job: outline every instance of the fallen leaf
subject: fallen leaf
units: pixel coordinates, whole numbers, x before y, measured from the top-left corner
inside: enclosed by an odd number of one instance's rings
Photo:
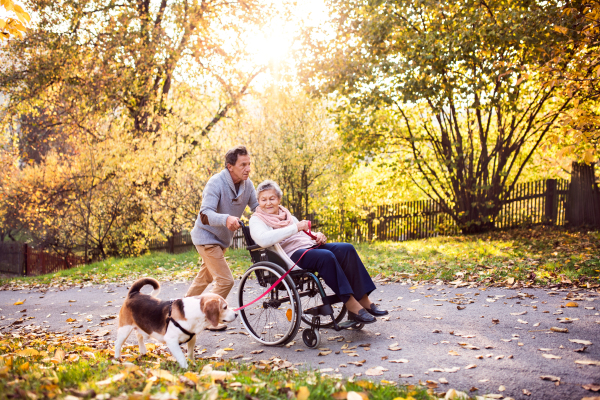
[[[119,381],[125,378],[125,374],[123,373],[119,373],[105,380],[96,382],[96,385],[100,386],[107,385],[111,383]]]
[[[415,376],[412,374],[399,374],[399,377],[402,378],[409,378]]]
[[[600,384],[585,384],[581,386],[586,390],[595,391],[600,391]]]
[[[376,376],[383,375],[383,371],[380,370],[375,368],[370,368],[369,370],[368,368],[365,374],[368,376]]]
[[[517,320],[517,321],[522,324],[528,324],[528,322],[520,319]]]
[[[527,314],[527,311],[521,311],[523,312],[514,313],[510,313],[510,315],[516,316],[523,315]]]
[[[27,300],[26,299],[24,300],[19,300],[12,305],[20,305],[25,304],[23,303]]]
[[[449,389],[446,393],[445,397],[443,398],[446,400],[460,400],[467,399],[470,397],[464,392],[458,391],[454,389]]]
[[[457,306],[458,311],[459,310],[462,310],[466,308],[466,306]]]
[[[332,351],[330,350],[328,351],[322,351],[318,353],[318,356],[326,356],[332,353]]]
[[[475,364],[469,364],[469,365],[464,368],[467,369],[472,369],[477,367],[477,365]]]
[[[76,302],[76,300],[70,300],[67,302]]]
[[[569,332],[567,328],[565,328],[551,327],[551,331],[559,333],[567,333]]]
[[[309,389],[305,386],[301,386],[298,390],[296,397],[299,400],[306,400],[309,398],[310,394],[310,393]]]
[[[502,392],[506,390],[505,386],[501,385],[500,387],[499,385],[498,391]]]
[[[531,391],[530,391],[526,389],[522,389],[522,393],[527,396],[530,396],[532,394]]]
[[[175,383],[177,380],[174,375],[170,372],[166,370],[159,369],[157,370],[152,370],[150,371],[152,375],[160,379],[162,379]]]
[[[539,377],[543,380],[548,380],[554,382],[560,382],[561,378],[559,377],[548,375],[544,375],[546,376],[541,376]]]
[[[357,392],[351,391],[349,391],[347,396],[347,400],[363,400],[364,398],[362,394]],[[368,400],[368,397],[367,398]]]
[[[577,349],[572,350],[575,352],[585,352],[585,351],[587,348],[587,346],[584,346],[584,347]]]
[[[17,356],[24,357],[28,357],[37,356],[41,354],[36,350],[32,348],[25,348],[27,349],[19,350],[16,354]]]
[[[451,350],[447,353],[450,355],[456,356],[460,356],[460,354],[454,350]]]
[[[571,342],[584,345],[590,345],[594,344],[592,342],[587,340],[573,339],[567,339]]]
[[[578,307],[578,304],[575,302],[569,302],[565,304],[565,307]]]
[[[562,357],[550,354],[542,354],[543,357],[549,359],[561,359]]]
[[[331,398],[338,400],[343,400],[347,399],[348,392],[344,391],[339,391],[341,392],[336,392],[331,395]]]
[[[576,360],[575,362],[576,364],[587,365],[596,365],[600,366],[600,361],[594,360]]]
[[[390,363],[406,363],[410,362],[406,359],[399,359],[395,360],[389,360]]]
[[[448,384],[448,380],[447,379],[442,377],[443,378],[440,378],[438,379],[439,383],[446,384]]]
[[[254,350],[249,353],[251,354],[259,354],[263,352],[263,350],[261,349],[257,350]]]
[[[361,366],[367,361],[365,360],[361,360],[363,361],[348,362],[348,364],[352,364],[357,366]]]

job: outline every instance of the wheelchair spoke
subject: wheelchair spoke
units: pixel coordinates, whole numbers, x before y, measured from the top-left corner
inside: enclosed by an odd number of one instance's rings
[[[265,344],[272,345],[285,343],[295,336],[301,319],[298,312],[299,298],[290,277],[282,281],[267,295],[248,308],[241,310],[242,322],[254,338]],[[254,265],[243,275],[238,294],[240,304],[246,304],[261,295],[271,285],[283,275],[283,271],[278,267]],[[257,277],[258,290],[254,291],[249,281],[253,277]]]

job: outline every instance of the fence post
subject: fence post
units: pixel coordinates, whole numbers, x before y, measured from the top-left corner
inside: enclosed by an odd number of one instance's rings
[[[557,183],[556,179],[547,179],[546,182],[545,205],[544,220],[544,224],[554,225],[556,224],[557,210],[557,197],[556,193]]]
[[[24,242],[22,251],[23,255],[23,259],[20,268],[20,272],[22,276],[26,276],[28,271],[28,244]]]

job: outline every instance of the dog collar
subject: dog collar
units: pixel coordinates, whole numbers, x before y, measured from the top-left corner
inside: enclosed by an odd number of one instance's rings
[[[189,336],[188,340],[184,341],[186,342],[181,342],[180,344],[188,343],[195,335],[195,333],[190,332],[185,329],[175,320],[171,317],[172,309],[172,305],[174,301],[175,300],[171,300],[169,306],[169,311],[167,319],[167,330],[169,322],[171,322],[180,330],[185,334]]]

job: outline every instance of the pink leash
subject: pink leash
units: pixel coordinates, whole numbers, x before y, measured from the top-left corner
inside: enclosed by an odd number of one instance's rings
[[[258,301],[275,288],[293,269],[297,265],[307,252],[317,247],[317,246],[305,250],[301,256],[295,264],[283,275],[260,296],[251,302],[233,310],[235,312],[243,309],[253,304]],[[312,234],[311,229],[311,223],[312,222],[308,221],[309,228],[308,231],[302,231],[310,237],[316,241],[316,236]]]

